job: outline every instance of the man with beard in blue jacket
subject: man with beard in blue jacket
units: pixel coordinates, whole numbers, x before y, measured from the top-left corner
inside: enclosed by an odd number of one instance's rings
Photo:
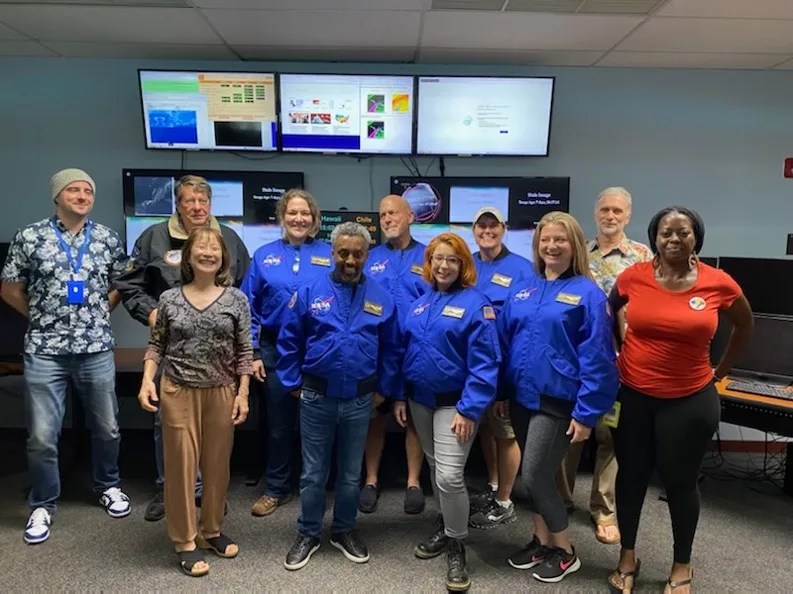
[[[393,398],[402,392],[399,377],[403,353],[394,303],[388,291],[362,274],[371,238],[367,230],[359,224],[350,222],[336,226],[331,236],[335,270],[299,288],[289,302],[277,346],[280,357],[276,369],[283,386],[300,400],[300,417],[303,466],[300,483],[301,513],[298,519],[298,537],[286,556],[285,568],[292,571],[304,567],[319,546],[325,505],[325,491],[334,443],[337,451],[337,471],[334,508],[330,543],[353,562],[362,563],[369,561],[369,551],[354,531],[360,487],[359,477],[367,431],[375,394]]]

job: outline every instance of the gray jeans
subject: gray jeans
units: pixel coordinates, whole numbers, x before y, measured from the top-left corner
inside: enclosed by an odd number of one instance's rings
[[[467,442],[459,443],[450,428],[457,410],[453,407],[442,407],[434,410],[409,399],[410,412],[429,466],[436,505],[443,517],[446,535],[459,540],[468,536],[469,499],[464,477],[465,466],[474,440],[475,432]]]

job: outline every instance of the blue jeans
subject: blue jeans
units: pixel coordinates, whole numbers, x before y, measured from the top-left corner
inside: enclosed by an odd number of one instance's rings
[[[290,481],[294,448],[297,435],[297,426],[298,400],[285,389],[276,372],[276,364],[279,356],[274,345],[263,343],[261,347],[261,356],[267,375],[267,392],[265,398],[267,421],[267,451],[265,475],[266,485],[264,495],[281,499],[291,494],[292,488]]]
[[[94,490],[98,493],[120,484],[118,461],[121,437],[117,419],[118,407],[115,389],[115,367],[113,351],[90,354],[60,355],[42,355],[24,354],[24,375],[26,390],[25,404],[28,430],[27,454],[31,485],[28,501],[31,508],[44,507],[54,514],[60,494],[60,480],[58,462],[58,441],[65,413],[67,385],[70,378],[83,403],[92,436],[92,463]]]
[[[337,450],[337,471],[335,493],[334,515],[331,530],[333,534],[351,531],[355,525],[360,488],[361,467],[372,406],[372,394],[346,399],[330,398],[309,390],[302,390],[300,402],[300,414],[303,467],[300,481],[301,513],[298,520],[298,531],[305,536],[320,537],[325,509],[325,490],[330,469],[334,440]]]

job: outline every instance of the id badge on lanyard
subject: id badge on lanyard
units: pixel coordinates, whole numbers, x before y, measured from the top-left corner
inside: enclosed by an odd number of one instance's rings
[[[54,220],[51,220],[51,225],[55,232],[62,250],[64,251],[69,262],[71,271],[70,278],[66,283],[66,287],[67,303],[71,305],[85,304],[85,282],[74,278],[79,272],[89,243],[92,229],[92,222],[88,221],[85,228],[85,239],[78,251],[76,260],[72,255],[71,248],[66,242],[61,231],[57,226]]]

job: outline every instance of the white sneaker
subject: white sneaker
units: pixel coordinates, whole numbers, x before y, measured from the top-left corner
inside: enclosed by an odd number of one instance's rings
[[[47,509],[43,507],[37,507],[31,514],[28,521],[23,535],[24,541],[28,544],[37,544],[46,541],[50,535],[50,526],[52,522],[51,515]]]
[[[131,511],[131,507],[129,498],[119,487],[112,487],[105,490],[100,497],[100,503],[111,517],[116,518],[126,517]]]

